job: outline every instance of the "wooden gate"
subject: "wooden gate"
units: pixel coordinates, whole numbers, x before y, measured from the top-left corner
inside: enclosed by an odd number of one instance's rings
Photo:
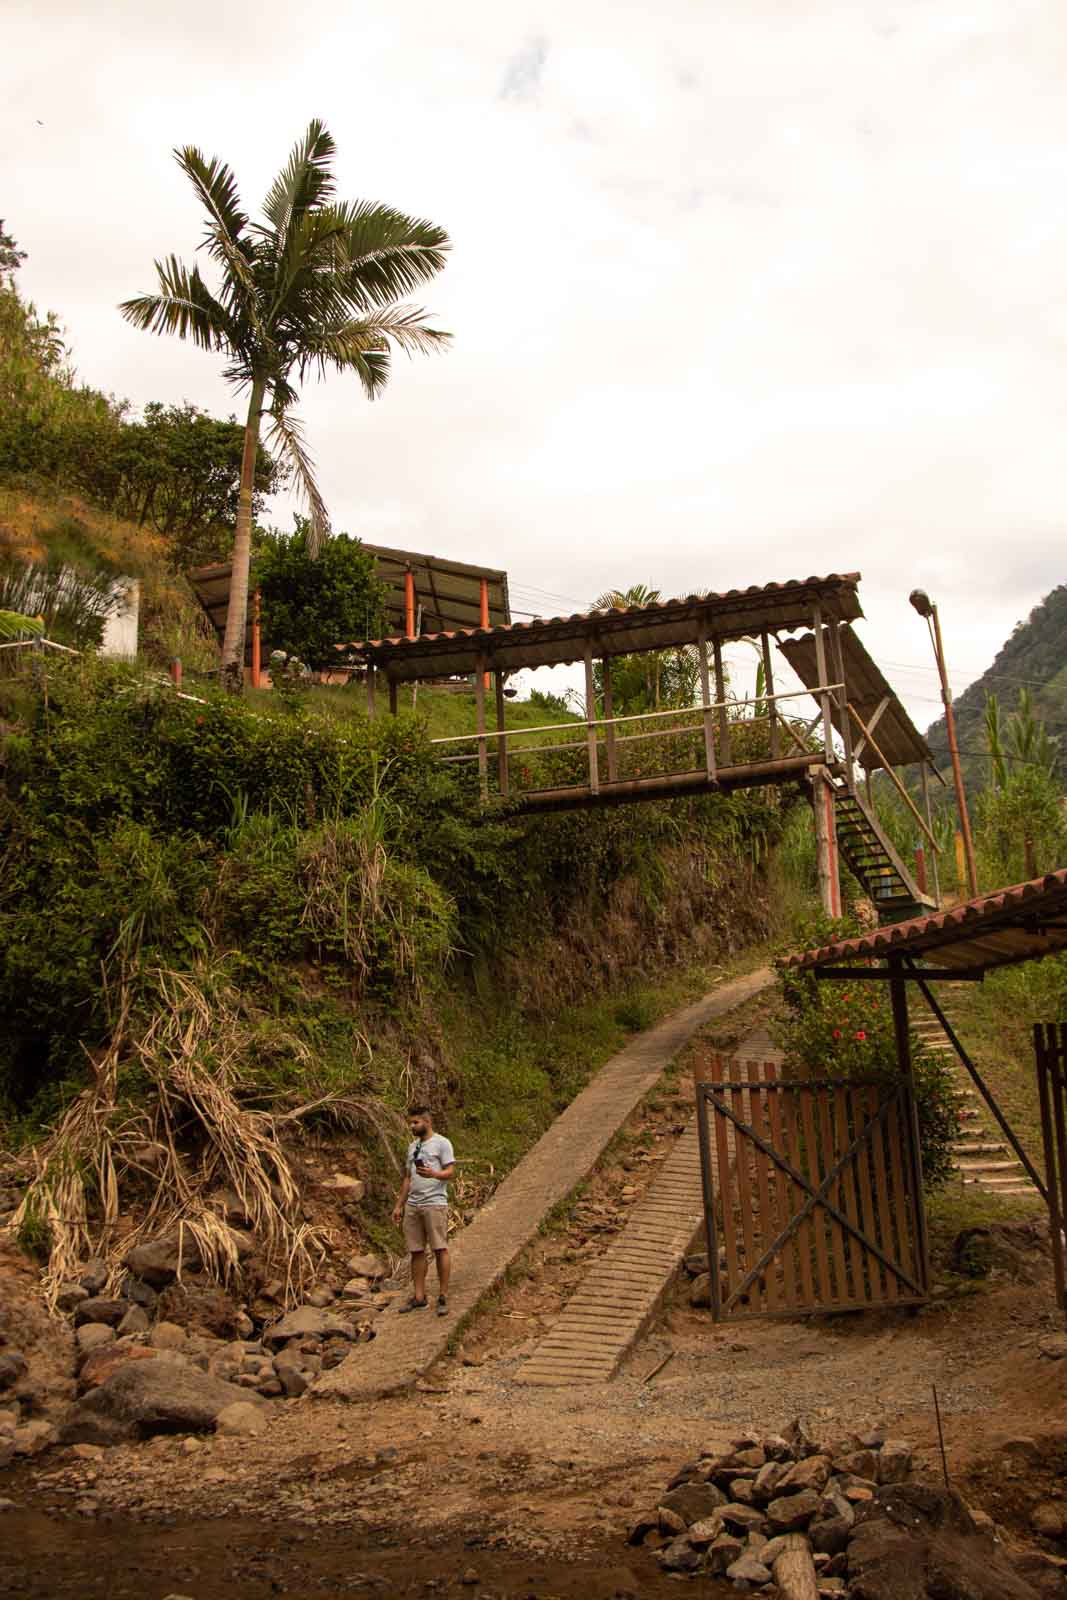
[[[1057,1307],[1067,1315],[1067,1295],[1065,1291],[1065,1250],[1064,1231],[1067,1214],[1067,1024],[1038,1024],[1033,1028],[1038,1080],[1048,1205],[1050,1216],[1050,1238],[1054,1267]]]
[[[745,1064],[743,1081],[725,1081],[726,1063],[714,1057],[707,1077],[696,1085],[713,1318],[718,1321],[922,1303],[927,1297],[929,1273],[925,1257],[921,1178],[909,1084],[853,1080],[795,1081],[780,1079],[775,1064]]]

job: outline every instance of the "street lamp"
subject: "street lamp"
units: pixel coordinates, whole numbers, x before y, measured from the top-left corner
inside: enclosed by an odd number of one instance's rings
[[[914,589],[909,596],[909,603],[927,623],[939,671],[946,726],[962,835],[970,893],[972,898],[978,896],[978,886],[974,850],[962,774],[952,700],[949,687],[937,607],[923,589]]]

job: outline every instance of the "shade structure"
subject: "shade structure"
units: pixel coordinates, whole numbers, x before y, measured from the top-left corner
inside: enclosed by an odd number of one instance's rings
[[[507,626],[511,621],[507,572],[436,556],[365,543],[363,548],[375,558],[375,574],[386,586],[385,614],[388,627],[402,637],[406,628],[407,573],[411,573],[415,614],[421,613],[422,631],[475,628],[481,626],[483,585],[491,627]],[[227,561],[189,571],[187,578],[220,641],[224,635],[229,604],[231,565]],[[245,664],[251,661],[251,607],[246,628]]]
[[[859,573],[808,578],[669,600],[642,607],[611,609],[485,628],[446,630],[410,641],[398,635],[377,640],[354,641],[341,648],[385,672],[395,682],[473,673],[483,666],[504,672],[581,661],[588,645],[597,658],[692,645],[702,636],[723,641],[771,631],[810,626],[816,607],[827,620],[848,621],[863,616],[858,597]]]
[[[839,632],[848,701],[872,736],[865,740],[857,722],[853,721],[850,738],[859,746],[858,762],[868,773],[887,766],[903,766],[919,762],[933,763],[933,753],[872,657],[851,627],[846,625]],[[779,647],[801,681],[808,687],[819,684],[819,676],[815,635],[810,632],[798,638],[779,640]],[[844,736],[840,707],[834,700],[831,704],[831,717],[838,735]]]
[[[818,972],[822,968],[835,968],[897,958],[936,962],[937,967],[972,976],[1067,949],[1067,868],[978,898],[941,912],[878,928],[868,933],[788,956],[780,965],[790,970]]]

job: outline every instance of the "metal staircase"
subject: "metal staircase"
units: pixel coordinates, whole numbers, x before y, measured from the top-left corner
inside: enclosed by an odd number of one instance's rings
[[[834,785],[837,842],[840,855],[866,892],[882,922],[899,921],[937,909],[935,899],[920,890],[875,815],[852,789],[842,781]]]

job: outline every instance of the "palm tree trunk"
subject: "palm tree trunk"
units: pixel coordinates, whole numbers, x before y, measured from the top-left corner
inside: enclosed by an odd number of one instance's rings
[[[257,378],[253,383],[245,430],[234,546],[232,556],[228,611],[221,656],[221,679],[223,687],[238,694],[243,686],[244,654],[249,581],[252,516],[252,499],[260,423],[265,383]]]

